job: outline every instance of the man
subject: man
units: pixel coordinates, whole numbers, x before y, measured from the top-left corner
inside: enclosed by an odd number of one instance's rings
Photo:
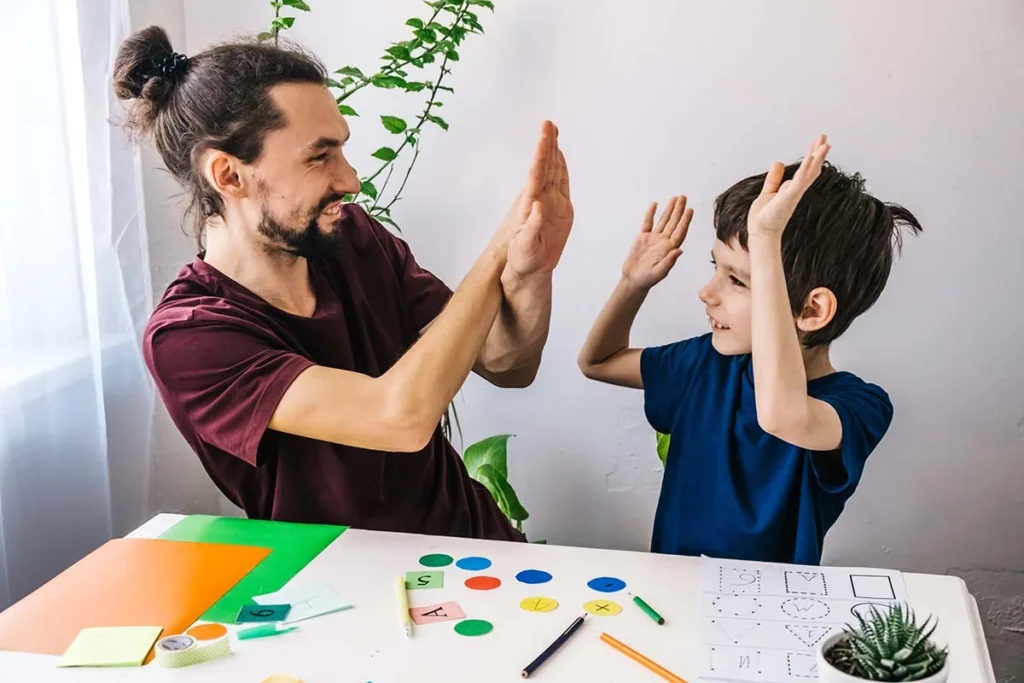
[[[439,427],[440,417],[471,371],[502,387],[526,387],[535,377],[548,331],[551,303],[551,274],[562,253],[573,219],[566,168],[554,126],[546,121],[526,183],[490,243],[454,292],[417,264],[407,245],[344,197],[359,192],[359,179],[342,152],[350,131],[325,83],[327,73],[316,59],[300,51],[255,43],[222,44],[190,58],[174,53],[164,30],[153,26],[131,35],[120,48],[114,76],[117,96],[131,101],[127,127],[153,139],[169,171],[188,189],[203,249],[169,286],[153,314],[144,334],[144,356],[172,419],[223,493],[253,518],[343,524],[362,528],[522,541],[483,487],[473,480]]]

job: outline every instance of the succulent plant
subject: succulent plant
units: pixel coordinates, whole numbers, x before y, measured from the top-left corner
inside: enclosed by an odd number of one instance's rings
[[[841,672],[870,681],[918,681],[933,675],[942,669],[947,660],[948,648],[939,649],[930,639],[936,625],[930,617],[919,626],[913,611],[903,605],[894,605],[888,615],[883,615],[872,605],[869,619],[858,615],[859,627],[844,629],[844,637],[825,653],[826,659]]]

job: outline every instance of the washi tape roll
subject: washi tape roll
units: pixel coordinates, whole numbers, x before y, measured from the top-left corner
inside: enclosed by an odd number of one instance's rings
[[[155,656],[158,663],[167,668],[180,668],[212,660],[230,654],[230,642],[225,628],[218,624],[204,624],[188,630],[185,634],[165,637],[156,642]]]

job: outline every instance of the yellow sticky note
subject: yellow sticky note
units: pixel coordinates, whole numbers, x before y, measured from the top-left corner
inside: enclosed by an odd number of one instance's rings
[[[99,667],[140,666],[162,631],[162,627],[158,626],[134,627],[103,627],[85,628],[81,630],[58,662],[57,667]]]

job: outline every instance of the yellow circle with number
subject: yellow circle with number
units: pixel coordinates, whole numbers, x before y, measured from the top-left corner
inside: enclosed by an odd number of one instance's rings
[[[537,596],[525,598],[519,605],[524,610],[530,612],[544,613],[554,611],[558,606],[558,602],[551,598]]]
[[[619,614],[622,610],[620,605],[612,601],[601,599],[597,599],[585,603],[583,607],[587,612],[596,616],[611,616]]]

